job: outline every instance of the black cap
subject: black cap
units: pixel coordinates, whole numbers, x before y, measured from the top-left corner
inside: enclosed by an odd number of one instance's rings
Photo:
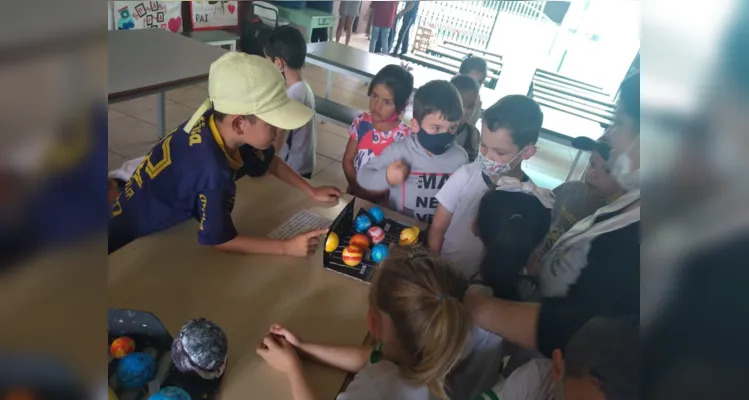
[[[577,137],[571,141],[572,146],[577,149],[580,150],[593,152],[594,151],[600,154],[603,159],[607,161],[609,158],[611,147],[606,139],[602,136],[599,140],[595,141],[588,137]]]

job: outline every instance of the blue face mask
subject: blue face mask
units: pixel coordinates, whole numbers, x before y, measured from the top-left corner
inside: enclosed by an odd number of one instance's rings
[[[417,134],[417,137],[421,145],[428,151],[433,154],[438,155],[445,153],[450,147],[454,143],[455,135],[448,132],[433,134],[428,134],[422,127]]]

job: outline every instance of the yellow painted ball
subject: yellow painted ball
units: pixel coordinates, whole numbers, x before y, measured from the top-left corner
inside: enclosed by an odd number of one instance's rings
[[[420,232],[419,228],[414,226],[415,227],[411,227],[403,229],[400,234],[399,244],[403,246],[410,246],[418,243],[418,240]]]
[[[325,251],[329,253],[334,251],[336,250],[338,246],[340,241],[338,235],[334,232],[329,232],[329,233],[326,240],[325,247]]]
[[[118,400],[118,398],[114,391],[110,388],[108,388],[108,400]]]
[[[363,256],[363,251],[361,248],[354,246],[348,246],[343,250],[342,255],[342,259],[345,264],[351,267],[354,267],[361,263]]]

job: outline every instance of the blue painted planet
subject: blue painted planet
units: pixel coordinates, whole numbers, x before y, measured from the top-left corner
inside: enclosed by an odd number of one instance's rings
[[[136,352],[128,355],[121,359],[117,367],[116,374],[120,386],[126,389],[134,388],[145,385],[154,377],[156,370],[156,364],[154,358],[146,353],[140,352]]]
[[[372,226],[372,221],[368,215],[362,214],[355,218],[354,223],[354,227],[356,231],[361,233],[364,232]]]
[[[371,251],[370,256],[372,260],[378,263],[385,259],[389,254],[389,250],[388,245],[384,244],[385,243],[381,243],[374,246]]]
[[[174,386],[169,386],[162,389],[158,392],[149,397],[149,400],[191,400],[191,396],[186,391],[181,388]]]
[[[384,218],[384,213],[382,209],[378,206],[374,206],[370,208],[368,212],[370,217],[371,217],[375,224],[379,224],[383,222]]]

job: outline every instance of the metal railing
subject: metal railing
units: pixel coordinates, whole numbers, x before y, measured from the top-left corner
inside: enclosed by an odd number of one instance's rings
[[[435,33],[435,41],[440,42],[447,40],[473,47],[487,49],[497,20],[500,14],[514,15],[543,23],[554,23],[542,12],[547,1],[421,1],[409,42],[413,44],[413,36],[417,26],[425,26],[431,28]],[[400,2],[398,11],[405,7],[405,2]],[[400,28],[400,20],[399,22],[396,33]]]

